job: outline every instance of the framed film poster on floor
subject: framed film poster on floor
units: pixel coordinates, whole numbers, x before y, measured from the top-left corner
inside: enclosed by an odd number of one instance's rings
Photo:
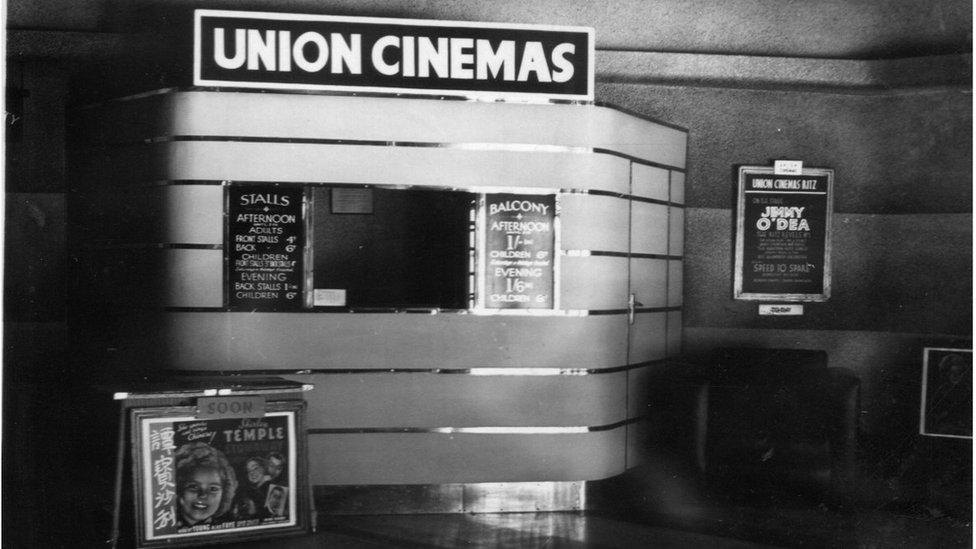
[[[132,411],[132,432],[136,546],[141,547],[172,547],[232,542],[308,532],[309,528],[309,507],[305,464],[304,403],[300,401],[266,402],[261,414],[253,417],[202,416],[199,406],[137,408]]]

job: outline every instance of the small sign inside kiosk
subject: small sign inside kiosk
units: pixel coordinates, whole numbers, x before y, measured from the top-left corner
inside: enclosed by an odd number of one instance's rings
[[[244,185],[232,184],[227,187],[227,227],[226,250],[228,261],[228,306],[236,310],[255,310],[272,311],[301,309],[304,305],[304,261],[305,247],[304,188],[279,185]]]

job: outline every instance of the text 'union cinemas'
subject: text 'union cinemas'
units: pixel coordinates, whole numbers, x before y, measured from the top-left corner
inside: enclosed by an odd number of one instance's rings
[[[577,44],[564,42],[549,46],[540,41],[492,40],[463,37],[443,37],[384,35],[365,45],[363,35],[309,31],[294,34],[290,31],[215,27],[212,35],[213,61],[221,69],[276,72],[302,71],[308,73],[328,72],[335,75],[344,74],[361,75],[364,71],[364,62],[373,71],[382,75],[415,78],[441,78],[459,80],[496,80],[518,82],[568,82],[577,73],[573,61]]]

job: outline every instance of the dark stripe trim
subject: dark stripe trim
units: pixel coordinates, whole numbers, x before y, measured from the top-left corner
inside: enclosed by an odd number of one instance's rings
[[[244,313],[250,314],[256,312],[269,313],[338,313],[361,314],[423,314],[427,315],[438,314],[470,314],[469,309],[403,308],[335,308],[318,306],[313,308],[273,311],[238,309],[227,307],[164,307],[165,312],[211,312]]]
[[[223,180],[208,180],[186,179],[180,179],[176,180],[164,180],[145,183],[136,184],[136,186],[155,187],[178,186],[222,186],[229,181]]]
[[[625,258],[650,259],[673,260],[683,260],[683,256],[679,256],[660,254],[636,253],[605,251],[596,251],[590,250],[588,255],[593,256],[618,257]]]
[[[588,311],[588,316],[597,316],[620,315],[624,315],[628,313],[628,309],[605,309],[603,310],[594,310]]]
[[[685,204],[672,202],[664,200],[648,198],[630,194],[611,192],[613,191],[591,190],[587,190],[582,193],[587,194],[600,196],[604,196],[623,199],[638,202],[662,205],[671,207],[682,208],[686,208]],[[673,170],[676,171],[683,171],[681,170]]]
[[[636,307],[634,312],[638,314],[649,313],[676,312],[680,312],[683,308],[680,306],[673,306],[671,307]]]
[[[606,154],[626,159],[634,163],[648,166],[661,168],[673,171],[684,173],[686,172],[686,168],[684,168],[647,160],[628,154],[612,150],[598,147],[592,147],[592,152],[600,154]]]
[[[292,375],[348,375],[371,374],[428,374],[471,375],[472,371],[477,370],[484,371],[488,368],[473,369],[469,368],[345,368],[343,369],[315,369],[295,370],[273,369],[221,371],[207,370],[178,370],[174,369],[164,370],[165,373],[182,376],[269,376]],[[661,359],[645,362],[613,367],[601,368],[574,368],[564,369],[543,367],[539,368],[516,368],[520,370],[555,370],[560,372],[550,375],[595,375],[616,373],[663,364],[669,359]],[[514,375],[510,377],[548,377],[543,375],[531,374],[520,376]],[[504,372],[508,368],[496,368],[500,372]],[[501,374],[496,377],[504,377],[509,374]]]
[[[181,249],[204,250],[223,250],[223,244],[198,244],[176,243],[131,243],[109,242],[97,242],[83,245],[83,248],[91,250],[113,250],[136,249]]]
[[[266,313],[334,313],[361,314],[423,314],[427,315],[440,314],[469,314],[473,316],[483,316],[473,313],[467,309],[438,309],[434,308],[424,309],[400,309],[394,308],[364,309],[334,308],[320,307],[307,309],[285,310],[276,311],[272,310],[267,311],[234,309],[227,307],[163,307],[162,311],[169,312],[202,313],[243,313],[250,314],[255,312]],[[558,314],[548,315],[534,315],[545,317],[583,318],[585,316],[593,316],[627,314],[628,309],[605,309],[601,310],[587,310],[585,315]],[[679,310],[683,307],[662,307],[656,308],[637,309],[636,312],[662,312]]]
[[[590,426],[494,426],[472,427],[384,427],[362,428],[312,428],[305,430],[309,435],[330,434],[459,434],[469,433],[471,434],[577,434],[612,430],[642,421],[647,417],[637,416],[606,425]]]

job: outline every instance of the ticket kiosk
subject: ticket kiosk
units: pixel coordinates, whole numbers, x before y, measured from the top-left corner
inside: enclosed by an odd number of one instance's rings
[[[427,511],[585,509],[585,483],[618,475],[643,460],[647,383],[662,361],[680,349],[686,130],[592,100],[592,36],[588,44],[556,57],[542,39],[546,59],[588,63],[588,91],[570,99],[466,90],[368,92],[238,81],[161,89],[86,106],[74,113],[79,136],[72,207],[85,286],[78,296],[98,312],[86,324],[108,370],[139,368],[182,375],[272,375],[316,386],[307,394],[308,478],[321,498],[348,488],[432,487],[441,495],[424,504]],[[484,25],[438,22],[423,32],[456,38],[484,31]],[[405,36],[405,32],[362,31],[362,50],[385,36]],[[518,28],[510,39],[518,44],[547,29]],[[502,52],[505,29],[491,28],[489,43]],[[347,44],[355,44],[355,22],[341,21]],[[278,24],[281,18],[250,16],[247,24]],[[310,16],[313,24],[339,24]],[[518,492],[521,499],[493,495]]]

